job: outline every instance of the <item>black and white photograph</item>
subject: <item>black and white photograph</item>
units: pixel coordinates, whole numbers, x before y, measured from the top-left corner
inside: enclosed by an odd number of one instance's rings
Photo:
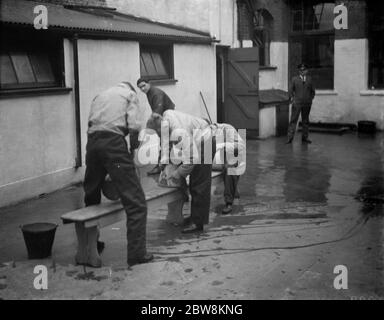
[[[138,319],[222,317],[248,320],[253,301],[268,300],[384,300],[384,1],[352,0],[0,0],[0,300],[113,300],[136,301],[131,312]]]

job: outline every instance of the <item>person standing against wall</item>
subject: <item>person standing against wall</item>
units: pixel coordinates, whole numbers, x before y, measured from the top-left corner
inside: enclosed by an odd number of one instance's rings
[[[292,80],[289,89],[289,96],[292,107],[291,118],[288,130],[287,144],[292,143],[296,129],[298,119],[301,113],[302,125],[302,143],[306,143],[310,144],[311,140],[308,139],[309,131],[309,116],[313,100],[315,96],[315,89],[311,77],[307,75],[308,71],[307,66],[303,63],[298,65],[299,72],[299,76],[295,76]]]
[[[158,88],[153,86],[144,78],[137,79],[137,85],[140,90],[147,95],[148,101],[153,113],[158,113],[161,117],[166,110],[175,110],[175,105],[167,94],[162,90]],[[162,171],[158,164],[151,170],[146,174],[151,175],[159,174]]]

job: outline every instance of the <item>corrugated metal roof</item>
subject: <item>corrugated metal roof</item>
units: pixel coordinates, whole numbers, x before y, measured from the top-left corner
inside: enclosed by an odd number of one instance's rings
[[[48,11],[48,27],[60,28],[77,32],[108,33],[118,33],[132,37],[142,38],[143,37],[169,39],[176,41],[183,41],[205,43],[211,43],[212,39],[209,35],[198,31],[185,30],[174,26],[153,22],[138,18],[121,14],[115,14],[109,10],[110,16],[103,16],[84,10],[78,10],[66,8],[62,5],[50,4],[41,2],[16,0],[1,0],[0,22],[4,23],[28,25],[32,25],[36,15],[33,11],[34,7],[41,4],[47,7]]]

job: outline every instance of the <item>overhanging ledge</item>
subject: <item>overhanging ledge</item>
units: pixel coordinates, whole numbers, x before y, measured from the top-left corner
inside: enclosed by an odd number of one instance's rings
[[[54,87],[50,88],[36,88],[20,89],[4,90],[0,90],[0,99],[16,98],[21,97],[43,95],[51,95],[66,94],[73,90],[71,89],[73,88],[65,87]]]

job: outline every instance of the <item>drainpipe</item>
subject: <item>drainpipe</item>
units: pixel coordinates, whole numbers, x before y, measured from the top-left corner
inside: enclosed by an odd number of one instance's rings
[[[74,34],[72,41],[73,45],[73,52],[74,74],[74,78],[75,108],[75,115],[76,137],[76,151],[75,168],[78,168],[82,166],[82,162],[81,139],[81,131],[80,108],[80,102],[79,79],[79,72],[78,49],[78,35]]]

